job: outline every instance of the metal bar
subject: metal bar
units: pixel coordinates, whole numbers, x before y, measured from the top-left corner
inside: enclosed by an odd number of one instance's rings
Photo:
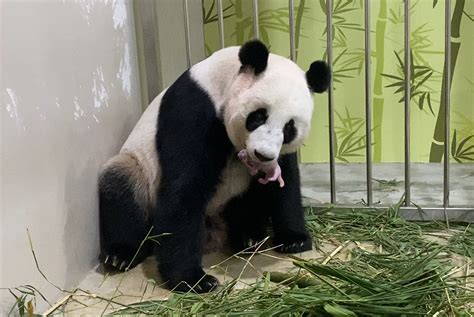
[[[328,90],[328,101],[329,123],[329,149],[330,155],[329,159],[330,163],[330,183],[331,199],[331,203],[336,203],[336,190],[335,167],[335,143],[334,120],[333,90],[333,81],[331,76],[331,78]],[[333,36],[332,23],[333,0],[326,0],[326,25],[327,33],[327,62],[332,70],[333,58],[333,53],[332,40]]]
[[[452,207],[448,208],[440,207],[422,208],[422,212],[416,207],[412,206],[410,207],[400,207],[400,216],[408,220],[419,221],[429,221],[433,220],[446,221],[444,211],[448,211],[449,220],[455,222],[463,222],[474,223],[474,207]],[[387,206],[374,206],[370,207],[366,206],[355,206],[339,205],[335,206],[327,205],[311,205],[315,213],[322,212],[326,212],[332,208],[338,211],[346,209],[351,210],[357,209],[386,211],[389,207]]]
[[[188,0],[183,0],[183,8],[184,22],[185,34],[186,54],[187,63],[188,69],[191,65],[191,47],[190,38],[189,19]]]
[[[365,104],[366,126],[366,167],[367,189],[367,202],[368,206],[372,206],[372,198],[373,194],[372,187],[372,134],[371,136],[372,126],[371,122],[372,118],[371,89],[371,53],[370,30],[370,0],[365,0],[364,7],[365,41]]]
[[[450,100],[451,66],[451,47],[450,43],[451,37],[451,25],[450,21],[451,15],[451,0],[445,0],[445,72],[444,90],[445,92],[444,96],[445,106],[444,121],[445,119],[444,144],[444,173],[443,182],[444,186],[443,205],[447,209],[449,206],[449,163],[450,155],[449,151],[450,147]]]
[[[295,35],[295,31],[294,10],[294,0],[289,0],[289,27],[290,47],[290,57],[292,61],[295,61],[296,57]]]
[[[410,183],[411,179],[410,174],[410,111],[411,87],[410,83],[411,79],[411,62],[410,33],[410,0],[405,0],[404,5],[404,71],[405,75],[404,92],[404,101],[405,123],[404,121],[405,129],[405,174],[405,206],[410,206],[411,196],[411,192]]]
[[[258,18],[259,20],[258,13],[258,0],[253,0],[252,4],[253,14],[253,21],[254,37],[255,39],[259,39],[259,33],[260,35],[259,28],[259,23]]]
[[[222,4],[222,0],[217,0],[217,7],[218,23],[219,37],[219,41],[220,47],[221,49],[225,47],[224,32],[224,17]]]

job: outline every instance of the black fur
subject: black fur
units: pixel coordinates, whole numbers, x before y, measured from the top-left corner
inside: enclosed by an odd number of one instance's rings
[[[296,153],[283,155],[279,161],[282,171],[282,176],[285,181],[285,186],[280,188],[278,182],[273,182],[265,185],[259,184],[255,178],[248,191],[241,197],[234,198],[228,205],[225,211],[225,218],[228,224],[228,235],[230,244],[234,251],[240,251],[265,238],[268,233],[266,229],[270,219],[273,233],[273,245],[278,246],[277,251],[287,253],[297,253],[310,250],[312,246],[310,236],[305,227],[304,214],[301,199],[299,171]]]
[[[101,250],[100,259],[107,269],[123,271],[128,268],[132,268],[144,260],[147,256],[151,254],[152,246],[150,242],[146,243],[139,249],[141,243],[152,226],[146,216],[147,212],[140,207],[135,201],[133,190],[133,184],[130,184],[130,178],[126,170],[108,169],[101,175],[99,182],[99,199],[101,238]],[[135,257],[138,249],[139,251]]]
[[[293,141],[295,138],[297,134],[297,130],[294,124],[295,124],[294,120],[292,119],[286,124],[285,125],[283,131],[284,139],[283,143],[286,144],[287,144]]]
[[[251,67],[253,70],[255,75],[258,75],[266,69],[268,61],[269,52],[267,48],[263,43],[258,40],[253,40],[248,42],[247,42],[240,48],[239,55],[240,62],[241,62],[243,67]]]
[[[266,123],[266,122],[268,118],[267,110],[265,108],[261,108],[252,112],[247,116],[246,123],[246,129],[250,132],[254,131],[255,130],[260,126]]]
[[[310,69],[306,73],[306,79],[309,86],[312,91],[317,93],[321,93],[327,90],[329,86],[331,78],[331,71],[328,65],[323,61],[315,61],[310,65]]]
[[[160,238],[160,244],[157,248],[157,255],[160,273],[170,288],[180,291],[186,291],[196,284],[194,291],[205,292],[212,290],[217,284],[217,280],[209,276],[202,279],[205,274],[201,266],[204,238],[205,208],[214,192],[227,159],[233,149],[223,124],[217,117],[213,103],[207,94],[191,78],[187,71],[168,89],[161,102],[156,141],[162,173],[155,215],[153,222],[156,234],[171,233]]]
[[[161,101],[157,132],[155,141],[161,168],[160,188],[157,193],[156,206],[151,210],[145,210],[136,202],[130,175],[126,169],[106,169],[100,180],[100,211],[102,251],[101,261],[116,268],[133,267],[149,255],[154,246],[159,264],[159,270],[168,287],[178,291],[209,292],[219,284],[217,280],[203,271],[201,264],[205,235],[205,213],[207,205],[219,184],[219,178],[229,157],[236,150],[228,138],[224,124],[217,116],[213,102],[205,91],[185,72],[167,91]],[[226,207],[224,214],[229,230],[228,235],[231,246],[236,250],[244,249],[267,237],[267,225],[271,223],[274,235],[273,243],[279,246],[277,251],[289,253],[301,252],[311,249],[311,239],[305,227],[301,199],[299,173],[296,154],[287,154],[279,159],[285,186],[281,189],[276,181],[263,186],[254,179],[246,193],[231,200]],[[251,42],[241,49],[240,60],[254,68],[256,73],[265,69],[268,52],[261,42]],[[157,238],[159,245],[146,243],[131,264],[132,258],[152,225],[154,235],[166,234]],[[247,55],[256,50],[257,57],[254,61]],[[257,54],[263,47],[266,52],[266,57]]]

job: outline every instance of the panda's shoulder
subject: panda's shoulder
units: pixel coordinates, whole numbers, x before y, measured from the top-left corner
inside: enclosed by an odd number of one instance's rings
[[[170,114],[170,115],[175,114],[192,118],[194,114],[205,113],[212,115],[215,111],[214,103],[210,97],[208,92],[191,76],[190,70],[186,70],[168,89],[161,100],[160,111],[160,116]]]

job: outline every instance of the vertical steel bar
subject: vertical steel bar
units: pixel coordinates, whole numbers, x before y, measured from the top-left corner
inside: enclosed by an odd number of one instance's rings
[[[404,90],[404,103],[405,121],[404,119],[405,129],[404,133],[405,139],[405,206],[410,206],[411,196],[411,192],[410,183],[411,181],[410,172],[410,117],[411,81],[411,63],[410,32],[410,0],[405,0],[404,3],[404,71],[405,75]]]
[[[258,13],[258,0],[253,0],[252,4],[253,14],[253,21],[254,37],[255,39],[259,39],[259,33],[260,35],[259,28],[259,23],[258,18],[259,20]]]
[[[336,203],[336,190],[335,167],[335,143],[334,120],[333,90],[333,81],[331,76],[331,78],[328,90],[328,102],[329,124],[329,146],[330,174],[330,183],[331,199],[331,203]],[[332,70],[333,58],[333,47],[332,43],[333,37],[333,25],[332,21],[333,1],[331,0],[326,0],[326,13],[327,47],[327,62]]]
[[[295,61],[296,57],[295,35],[295,30],[294,9],[294,0],[289,0],[289,27],[290,47],[290,57],[292,61]]]
[[[217,7],[218,23],[219,37],[219,41],[220,47],[221,49],[225,47],[224,32],[224,20],[223,16],[224,16],[222,4],[222,0],[217,0]]]
[[[188,0],[183,0],[183,7],[184,23],[185,35],[186,55],[188,69],[191,65],[191,47],[190,38],[189,19]]]
[[[445,93],[443,97],[445,102],[445,110],[444,117],[445,115],[444,148],[444,173],[443,182],[444,186],[443,205],[445,208],[449,208],[449,163],[450,155],[449,151],[450,147],[450,100],[451,66],[451,47],[450,43],[451,39],[451,25],[450,21],[451,17],[451,0],[445,0],[445,62],[445,79],[444,83],[445,85],[444,89]]]
[[[371,133],[372,127],[371,121],[372,119],[371,88],[371,53],[370,30],[370,0],[365,0],[364,4],[365,44],[365,98],[366,132],[366,168],[367,190],[367,205],[370,206],[372,205],[372,137]]]

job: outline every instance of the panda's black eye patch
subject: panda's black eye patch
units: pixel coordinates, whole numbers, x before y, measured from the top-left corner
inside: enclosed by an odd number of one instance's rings
[[[246,129],[250,132],[254,131],[256,129],[260,126],[266,123],[268,117],[267,110],[263,108],[259,108],[248,115],[246,121]]]
[[[286,123],[283,129],[284,139],[284,144],[287,144],[293,141],[295,138],[297,134],[297,129],[296,131],[295,123],[293,119],[290,120],[290,121]]]

